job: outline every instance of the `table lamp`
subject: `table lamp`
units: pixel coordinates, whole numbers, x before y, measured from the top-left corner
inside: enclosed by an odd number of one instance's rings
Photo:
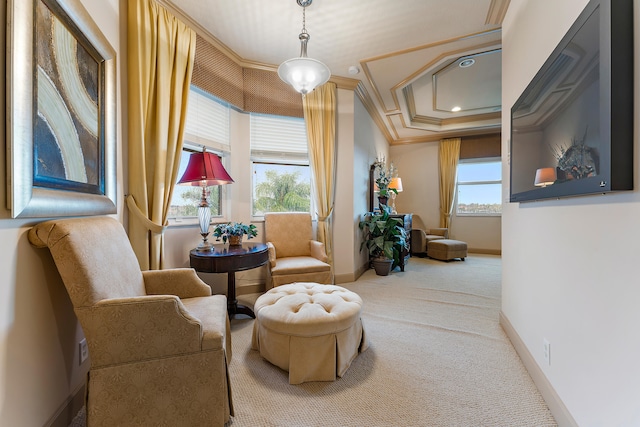
[[[207,241],[209,233],[209,229],[211,216],[210,206],[208,200],[208,186],[229,184],[234,182],[225,169],[221,162],[220,157],[215,154],[203,150],[202,152],[192,153],[185,172],[177,183],[183,185],[202,186],[202,194],[200,202],[198,206],[198,216],[201,236],[203,240],[197,248],[199,250],[213,250],[213,245]]]
[[[546,168],[541,168],[537,169],[534,181],[535,186],[545,187],[554,183],[557,178],[556,173],[556,169],[553,167],[548,167]]]
[[[397,213],[395,205],[395,199],[397,195],[396,192],[398,193],[403,191],[402,182],[401,178],[400,177],[396,177],[391,180],[389,187],[390,189],[394,189],[397,191],[395,192],[391,191],[392,204],[391,209],[392,207],[392,213],[395,214]]]

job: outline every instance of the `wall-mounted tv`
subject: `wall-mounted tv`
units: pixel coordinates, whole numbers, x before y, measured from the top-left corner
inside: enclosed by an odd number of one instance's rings
[[[527,87],[511,108],[510,173],[510,202],[518,202],[612,192],[633,189],[633,0],[591,0]]]

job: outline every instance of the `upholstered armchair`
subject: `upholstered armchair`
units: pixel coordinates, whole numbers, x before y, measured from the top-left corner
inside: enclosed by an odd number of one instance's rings
[[[419,229],[411,229],[411,249],[412,255],[418,255],[427,253],[427,244],[429,241],[441,239],[448,239],[448,228],[432,228],[427,230]]]
[[[310,214],[306,213],[288,212],[284,213],[265,213],[265,240],[268,247],[269,259],[268,277],[266,287],[269,289],[279,285],[297,282],[313,282],[323,284],[332,284],[332,278],[331,268],[325,249],[324,244],[313,239],[313,232]]]
[[[29,241],[36,247],[48,247],[69,295],[87,340],[91,365],[89,375],[87,402],[87,422],[89,426],[165,425],[222,426],[228,421],[233,410],[227,367],[231,359],[231,337],[225,295],[211,295],[211,288],[199,279],[193,270],[185,268],[142,272],[124,229],[118,221],[108,216],[47,221],[37,225],[28,232]]]

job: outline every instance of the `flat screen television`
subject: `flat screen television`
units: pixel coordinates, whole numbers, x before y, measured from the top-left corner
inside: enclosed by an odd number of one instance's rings
[[[633,0],[591,0],[529,84],[511,108],[510,171],[510,202],[517,202],[604,193],[633,189]]]

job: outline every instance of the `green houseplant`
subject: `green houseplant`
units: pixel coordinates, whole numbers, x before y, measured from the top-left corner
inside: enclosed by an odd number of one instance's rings
[[[229,240],[230,245],[240,245],[242,242],[242,238],[245,234],[249,240],[258,235],[256,226],[252,224],[248,225],[241,223],[233,223],[229,222],[225,223],[217,224],[213,232],[214,235],[217,241],[222,240],[224,244]]]
[[[361,244],[360,250],[367,249],[372,263],[378,275],[386,275],[399,264],[403,249],[408,249],[407,237],[407,233],[403,226],[402,220],[390,216],[391,208],[385,205],[381,205],[381,212],[370,212],[366,214],[363,220],[359,222],[359,227],[363,232],[363,240]]]

